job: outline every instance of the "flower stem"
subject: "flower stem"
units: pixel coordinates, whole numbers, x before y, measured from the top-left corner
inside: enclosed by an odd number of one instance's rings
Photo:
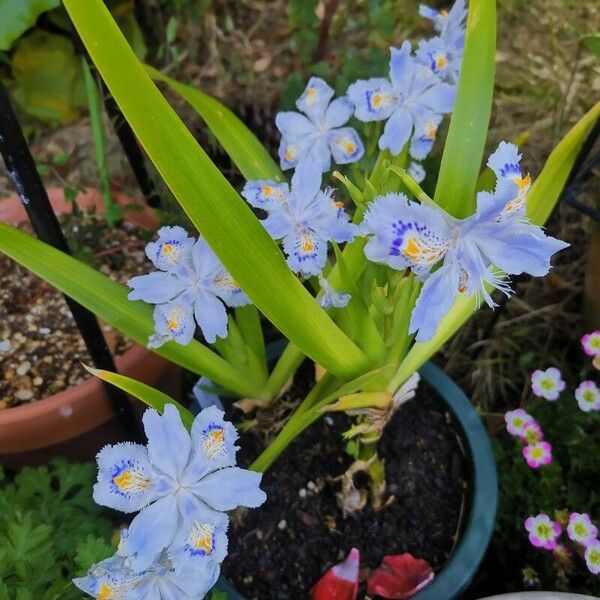
[[[101,106],[97,87],[86,58],[82,55],[81,59],[83,71],[92,131],[95,155],[99,176],[100,189],[104,207],[104,217],[109,227],[113,227],[117,222],[121,220],[123,215],[120,207],[115,204],[110,193],[110,188],[109,175],[106,160],[106,154],[102,127]]]
[[[383,498],[386,488],[385,472],[383,460],[378,455],[377,447],[380,436],[377,432],[366,436],[359,441],[360,445],[358,459],[369,465],[365,471],[369,478],[369,485],[372,505],[375,510],[379,509],[383,503]]]
[[[263,451],[252,464],[250,468],[258,472],[264,472],[278,457],[297,436],[320,417],[321,413],[318,409],[318,403],[320,399],[325,397],[339,385],[339,380],[327,373],[312,389],[276,437]]]
[[[286,384],[293,376],[305,357],[301,350],[293,343],[289,343],[286,347],[277,361],[274,368],[267,381],[264,388],[264,395],[271,400],[277,398]]]

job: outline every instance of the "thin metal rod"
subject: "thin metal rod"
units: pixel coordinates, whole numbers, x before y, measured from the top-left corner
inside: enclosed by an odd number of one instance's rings
[[[86,49],[74,27],[73,30],[73,41],[76,52],[86,60],[99,86],[104,101],[104,105],[121,145],[148,206],[158,208],[161,204],[161,198],[156,186],[147,169],[143,152],[132,129],[120,110],[116,102],[110,93],[105,83],[90,59]]]
[[[0,153],[4,160],[7,170],[30,220],[34,230],[39,239],[68,254],[69,249],[38,172],[35,163],[21,129],[5,88],[0,81]],[[64,296],[94,364],[98,368],[116,372],[115,364],[95,315],[71,298]],[[135,438],[140,438],[141,430],[126,396],[121,390],[105,383],[105,388],[116,415],[123,426],[127,434]]]

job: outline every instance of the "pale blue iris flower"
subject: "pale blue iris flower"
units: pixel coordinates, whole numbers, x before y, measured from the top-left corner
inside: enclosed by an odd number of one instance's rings
[[[220,410],[223,410],[223,405],[218,395],[212,391],[214,385],[212,381],[203,375],[196,383],[192,389],[192,393],[200,409],[204,409],[209,407],[214,406]]]
[[[418,63],[411,53],[411,44],[407,41],[402,44],[401,49],[391,48],[390,79],[378,78],[357,81],[348,88],[348,96],[355,106],[355,117],[364,122],[387,120],[383,133],[379,140],[379,148],[389,150],[392,155],[398,155],[414,133],[421,135],[426,129],[427,122],[432,121],[436,129],[442,115],[451,111],[455,96],[455,87],[442,81],[435,75]]]
[[[90,568],[86,576],[73,579],[73,583],[82,591],[96,598],[122,599],[135,597],[136,591],[140,584],[143,576],[137,575],[130,569],[126,565],[123,557],[116,554],[111,557],[104,560]]]
[[[322,294],[320,297],[319,302],[322,307],[326,309],[331,308],[343,308],[347,306],[351,299],[351,294],[334,290],[327,280],[321,275],[319,275],[318,279]]]
[[[131,569],[126,558],[117,553],[113,556],[91,567],[88,572],[86,577],[77,578],[72,581],[79,589],[95,598],[110,600],[200,600],[207,594],[216,581],[216,577],[205,578],[203,573],[195,572],[188,567],[184,570],[176,570],[168,556],[164,553],[144,571],[138,572]]]
[[[409,149],[409,153],[414,159],[421,160],[425,158],[430,153],[436,138],[437,130],[442,119],[442,114],[427,114],[425,117],[415,122],[415,126],[414,133],[412,137]]]
[[[183,425],[178,411],[174,405],[166,404],[163,416],[151,408],[144,413],[143,421],[148,441],[147,446],[131,443],[121,443],[103,448],[98,455],[98,480],[94,487],[94,499],[98,504],[129,513],[141,511],[132,521],[121,549],[131,569],[138,573],[149,568],[166,550],[176,569],[184,569],[191,560],[198,570],[203,563],[213,575],[214,559],[226,551],[224,537],[228,518],[223,513],[239,506],[256,507],[261,505],[267,496],[260,488],[261,474],[236,467],[235,460],[237,432],[231,423],[224,421],[222,412],[215,407],[206,408],[195,418],[190,435]]]
[[[158,270],[148,274],[131,278],[127,284],[132,290],[127,297],[131,300],[140,300],[156,305],[154,313],[155,333],[149,340],[149,347],[158,347],[167,341],[173,340],[184,345],[191,343],[197,322],[207,342],[212,343],[219,337],[226,338],[228,320],[225,306],[243,306],[250,302],[202,237],[196,240],[189,237],[182,227],[163,227],[158,232],[158,240],[147,245],[146,254]]]
[[[462,58],[462,50],[454,48],[454,45],[448,46],[443,38],[439,37],[435,37],[430,39],[419,42],[416,54],[416,60],[430,71],[441,79],[452,84],[456,84],[458,80]]]
[[[303,276],[318,275],[324,267],[327,257],[328,241],[350,242],[355,235],[356,226],[350,223],[342,203],[333,200],[331,189],[321,190],[321,171],[313,159],[309,157],[300,162],[291,180],[291,187],[271,181],[249,181],[241,193],[251,205],[262,208],[268,212],[267,218],[261,221],[268,232],[275,240],[283,240],[283,248],[289,266],[294,272]]]
[[[443,80],[455,84],[458,80],[462,57],[462,52],[464,47],[466,10],[464,0],[458,0],[449,12],[444,10],[440,11],[421,5],[419,11],[421,15],[432,20],[435,29],[439,34],[435,37],[427,40],[423,40],[419,43],[416,55],[417,61]]]
[[[411,318],[409,332],[416,333],[416,341],[426,341],[432,337],[444,315],[448,312],[460,294],[474,295],[479,303],[483,299],[491,308],[495,305],[486,286],[498,289],[508,295],[512,291],[504,276],[527,273],[533,276],[542,276],[549,272],[551,255],[569,246],[564,242],[545,235],[541,228],[527,221],[523,211],[515,210],[514,205],[519,197],[519,184],[500,181],[494,192],[479,192],[477,196],[477,209],[475,214],[463,220],[454,219],[437,206],[412,202],[402,194],[390,194],[376,198],[365,215],[361,230],[369,239],[365,247],[365,254],[372,261],[386,264],[395,269],[411,268],[424,283]],[[505,146],[501,147],[493,156],[500,162]],[[515,163],[511,163],[511,173],[516,177]]]
[[[323,79],[312,77],[303,93],[295,103],[300,112],[279,112],[276,116],[276,125],[283,137],[278,152],[282,169],[294,168],[307,156],[311,156],[316,162],[322,172],[329,171],[332,157],[335,164],[346,164],[358,161],[364,155],[364,146],[357,132],[351,127],[343,127],[352,116],[353,105],[344,97],[333,100],[334,91]]]
[[[502,141],[496,150],[489,158],[486,165],[493,171],[497,178],[496,189],[499,193],[511,196],[510,200],[504,208],[502,217],[510,216],[514,215],[522,217],[525,215],[525,203],[527,193],[531,184],[531,178],[529,174],[524,175],[520,166],[521,155],[516,145]]]
[[[426,5],[420,5],[419,10],[419,14],[433,22],[434,28],[447,47],[461,50],[464,45],[464,30],[467,13],[466,5],[464,0],[457,0],[449,11],[433,9]]]
[[[426,172],[423,166],[419,162],[412,161],[409,165],[407,169],[408,175],[418,183],[420,183],[424,180],[426,176]]]

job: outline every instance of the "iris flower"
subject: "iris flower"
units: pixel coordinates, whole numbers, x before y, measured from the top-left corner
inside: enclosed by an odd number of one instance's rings
[[[125,557],[117,554],[91,567],[86,576],[74,579],[73,583],[82,591],[100,600],[198,600],[204,597],[216,581],[209,580],[202,578],[200,573],[187,570],[177,572],[167,555],[163,553],[160,558],[145,570],[138,573],[131,569]]]
[[[319,302],[322,307],[326,309],[333,307],[336,308],[342,308],[347,306],[351,299],[351,294],[334,290],[327,280],[320,274],[318,280],[322,293]]]
[[[419,137],[425,132],[428,122],[433,122],[436,129],[442,115],[451,111],[455,96],[455,90],[453,86],[443,82],[435,75],[422,67],[411,53],[411,44],[407,41],[402,44],[401,49],[391,48],[390,79],[378,78],[357,81],[348,88],[348,96],[355,106],[355,117],[364,122],[387,120],[383,133],[379,140],[379,148],[389,150],[392,155],[398,155],[416,131]]]
[[[437,36],[420,42],[416,54],[417,61],[445,81],[455,84],[458,79],[464,45],[466,10],[464,0],[458,0],[449,11],[443,10],[438,11],[422,4],[419,9],[421,16],[433,21]]]
[[[386,264],[395,269],[411,268],[424,284],[412,314],[409,331],[415,333],[417,341],[427,341],[433,336],[442,318],[450,309],[460,294],[474,295],[479,303],[483,299],[491,307],[496,306],[488,290],[488,285],[509,295],[512,291],[503,274],[494,270],[492,264],[508,275],[527,273],[534,276],[541,276],[549,273],[551,256],[569,244],[545,235],[541,228],[528,222],[524,215],[524,199],[520,198],[520,186],[513,181],[499,181],[495,192],[478,192],[476,214],[462,220],[453,218],[436,205],[419,204],[411,201],[403,194],[387,194],[374,200],[365,215],[360,231],[369,237],[364,253],[372,261]],[[511,172],[517,177],[511,162]]]
[[[444,9],[440,10],[433,9],[426,5],[421,4],[419,7],[419,14],[423,17],[431,20],[435,30],[444,41],[448,44],[452,44],[459,49],[463,47],[464,43],[464,26],[467,14],[467,11],[464,0],[457,0],[449,11]]]
[[[436,75],[442,80],[452,84],[457,84],[462,60],[462,49],[456,48],[454,41],[449,44],[443,38],[439,36],[426,40],[422,40],[418,45],[416,55],[416,60],[428,69],[431,73]]]
[[[420,183],[426,178],[426,173],[424,168],[419,162],[412,161],[409,165],[407,169],[408,175],[418,183]]]
[[[268,216],[262,223],[270,235],[276,240],[283,239],[283,247],[289,266],[295,273],[305,276],[318,275],[324,266],[327,258],[328,241],[347,242],[352,241],[357,227],[350,223],[342,203],[334,201],[331,189],[321,190],[321,172],[314,160],[308,158],[300,163],[295,171],[291,181],[291,187],[271,181],[249,181],[241,193],[251,205],[267,210]]]
[[[122,554],[126,556],[130,567],[137,572],[148,569],[166,548],[176,568],[184,568],[192,562],[199,569],[206,567],[213,552],[215,556],[222,551],[227,518],[223,513],[239,506],[256,507],[262,504],[266,497],[259,487],[261,475],[235,466],[236,441],[237,433],[232,424],[223,420],[223,413],[215,407],[204,409],[195,419],[190,433],[184,428],[176,406],[167,404],[162,415],[151,408],[144,413],[143,421],[148,440],[147,446],[131,443],[122,443],[107,446],[98,453],[98,480],[94,487],[94,500],[99,504],[128,513],[140,511],[131,523],[126,537],[122,542]]]
[[[201,376],[192,389],[192,393],[201,410],[213,406],[223,411],[223,405],[218,395],[212,391],[214,388],[213,382],[205,376]]]
[[[243,306],[250,302],[202,237],[195,240],[189,237],[182,227],[163,227],[158,232],[158,240],[147,245],[146,254],[158,270],[148,274],[131,278],[127,284],[132,290],[127,297],[131,300],[140,300],[156,305],[154,313],[155,333],[149,340],[149,347],[157,347],[170,340],[186,345],[192,340],[197,322],[207,342],[212,343],[219,337],[227,337],[227,315],[225,306]]]
[[[334,91],[323,79],[312,77],[300,98],[295,103],[300,112],[279,112],[276,117],[276,125],[283,136],[278,153],[282,170],[296,167],[303,158],[310,156],[318,163],[321,172],[329,171],[332,157],[335,164],[346,164],[358,161],[364,153],[363,143],[354,128],[344,126],[352,116],[353,107],[347,98],[343,97],[333,100]]]

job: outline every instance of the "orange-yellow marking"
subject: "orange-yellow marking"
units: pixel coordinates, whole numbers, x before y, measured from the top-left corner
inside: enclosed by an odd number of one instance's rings
[[[212,429],[214,430],[209,431],[203,443],[203,447],[204,451],[208,458],[213,458],[222,448],[224,444],[224,432],[222,428]]]
[[[110,600],[113,591],[112,587],[105,583],[103,583],[99,591],[97,598],[97,600]]]

